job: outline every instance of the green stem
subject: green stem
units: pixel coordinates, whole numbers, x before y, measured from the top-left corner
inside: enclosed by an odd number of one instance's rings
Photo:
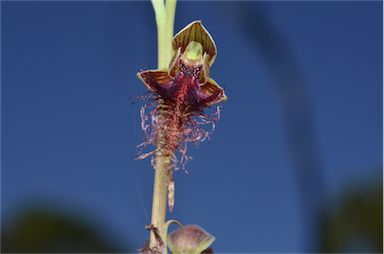
[[[156,165],[155,174],[153,195],[152,212],[152,225],[157,228],[160,235],[163,240],[166,239],[166,235],[164,235],[164,231],[163,229],[166,218],[167,195],[168,189],[168,182],[167,171],[170,164],[170,157],[164,156],[157,154],[156,161]],[[150,239],[150,248],[160,248],[159,244],[153,232],[152,231]],[[165,254],[166,252],[166,246],[165,249]]]
[[[152,4],[155,12],[156,21],[157,25],[158,45],[158,69],[164,69],[168,68],[168,66],[172,57],[173,50],[172,47],[173,32],[175,11],[176,5],[176,0],[167,0],[166,4],[165,6],[163,0],[152,0]]]
[[[167,69],[172,57],[173,52],[172,45],[174,20],[176,4],[176,0],[167,0],[165,5],[163,0],[151,0],[155,13],[157,26],[158,42],[158,69]],[[163,241],[166,239],[166,232],[163,231],[166,218],[167,195],[168,189],[168,179],[167,172],[170,168],[170,156],[164,156],[160,150],[156,155],[156,163],[153,194],[152,213],[152,225],[159,230],[158,231]],[[150,239],[150,248],[157,248],[161,249],[153,232],[152,231]],[[167,253],[167,247],[163,246],[162,253]],[[158,146],[160,148],[162,141],[160,137]],[[159,129],[160,136],[161,136],[160,130]]]

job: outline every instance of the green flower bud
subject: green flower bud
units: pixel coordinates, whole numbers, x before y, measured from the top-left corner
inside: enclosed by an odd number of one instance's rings
[[[200,254],[211,245],[215,241],[215,237],[210,234],[200,227],[196,225],[184,225],[186,226],[181,226],[176,230],[168,234],[168,246],[173,254]]]

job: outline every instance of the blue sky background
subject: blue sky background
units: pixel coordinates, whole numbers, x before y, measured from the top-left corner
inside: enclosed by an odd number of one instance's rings
[[[2,2],[1,26],[2,96],[2,215],[8,222],[16,212],[37,201],[47,202],[72,213],[79,214],[103,227],[107,236],[120,245],[140,247],[147,233],[143,226],[149,222],[152,194],[153,172],[148,161],[133,161],[141,135],[139,115],[140,103],[132,106],[130,97],[145,93],[145,87],[135,78],[138,70],[156,67],[157,48],[154,16],[150,2]],[[263,59],[261,50],[249,40],[241,26],[236,22],[235,7],[246,3],[223,2],[182,2],[177,5],[175,32],[196,19],[201,19],[216,41],[218,56],[211,70],[212,77],[225,88],[229,99],[224,105],[222,116],[211,141],[202,144],[198,150],[192,148],[193,161],[189,164],[189,176],[180,171],[176,175],[176,207],[171,217],[186,223],[198,224],[216,236],[215,251],[249,251],[297,252],[304,249],[303,223],[295,177],[284,127],[282,106],[272,72]],[[247,2],[252,9],[267,8],[266,17],[290,47],[302,75],[310,103],[317,149],[325,184],[324,195],[330,199],[337,199],[342,191],[352,183],[363,183],[382,178],[382,2],[309,2]]]

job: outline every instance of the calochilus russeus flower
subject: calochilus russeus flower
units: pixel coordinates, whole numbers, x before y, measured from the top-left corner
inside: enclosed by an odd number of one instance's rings
[[[147,70],[139,72],[137,75],[150,92],[149,101],[141,110],[142,126],[145,136],[145,141],[138,147],[142,149],[149,145],[157,145],[157,149],[147,153],[141,152],[137,159],[142,159],[159,153],[165,156],[171,156],[172,160],[171,167],[168,171],[169,181],[169,192],[168,203],[171,211],[173,207],[173,201],[174,185],[171,171],[181,168],[185,170],[185,165],[191,158],[187,153],[187,143],[199,144],[208,138],[220,116],[220,107],[217,107],[216,112],[211,114],[206,113],[205,109],[210,107],[227,99],[224,91],[210,76],[210,68],[216,58],[217,52],[216,46],[211,36],[200,21],[193,21],[174,36],[172,44],[174,51],[174,55],[167,69]],[[207,125],[211,126],[212,130],[207,130]]]

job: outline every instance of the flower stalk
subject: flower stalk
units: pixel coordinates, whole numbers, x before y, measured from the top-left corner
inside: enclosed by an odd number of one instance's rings
[[[169,63],[173,55],[172,42],[174,31],[174,21],[176,5],[176,0],[166,0],[165,4],[163,0],[151,0],[154,9],[157,27],[158,43],[158,68],[161,69],[168,68]]]
[[[165,4],[163,0],[151,0],[154,9],[157,27],[158,43],[158,68],[161,69],[167,68],[173,55],[172,42],[174,31],[174,21],[176,5],[176,0],[166,0]],[[166,240],[166,236],[163,230],[166,218],[166,213],[169,178],[167,175],[170,166],[171,155],[166,155],[158,151],[155,160],[155,171],[152,208],[152,215],[151,222],[154,227],[157,228],[161,238]],[[160,246],[155,234],[151,231],[150,242],[150,248],[159,250],[163,253],[167,253],[166,246]],[[159,138],[157,147],[162,147],[161,142],[165,142],[163,138]]]
[[[167,200],[169,209],[172,213],[174,205],[174,185],[173,172],[181,168],[186,171],[185,165],[192,157],[188,155],[188,144],[193,143],[197,145],[208,139],[220,117],[220,107],[216,107],[216,112],[212,114],[205,112],[206,109],[227,99],[224,90],[210,76],[210,68],[216,57],[217,51],[216,46],[211,36],[199,20],[193,21],[174,36],[173,30],[176,4],[176,0],[151,0],[155,13],[158,38],[158,69],[152,70],[144,70],[137,73],[137,77],[142,81],[149,91],[146,104],[141,108],[140,113],[142,121],[141,125],[144,133],[144,142],[138,146],[140,150],[137,159],[144,159],[150,157],[155,170],[151,224],[146,227],[151,233],[149,246],[142,250],[142,253],[167,253],[167,232],[169,224],[175,221],[166,221]],[[202,230],[187,226],[177,234],[171,240],[179,239],[172,252],[179,253],[184,247],[179,243],[186,243],[187,252],[195,254],[200,250],[200,236],[208,236]],[[143,152],[147,147],[155,145],[156,149],[149,152]],[[204,243],[211,244],[214,238],[210,237],[208,243],[204,237]],[[194,238],[188,236],[199,236]]]

